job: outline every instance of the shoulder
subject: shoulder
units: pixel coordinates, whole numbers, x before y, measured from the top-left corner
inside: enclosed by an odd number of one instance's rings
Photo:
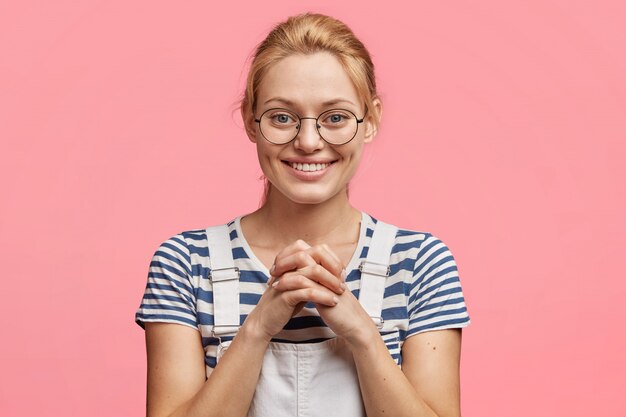
[[[196,254],[204,255],[207,245],[207,230],[220,227],[226,227],[231,238],[231,241],[237,234],[235,224],[236,219],[234,219],[222,224],[216,224],[205,227],[184,230],[170,236],[161,242],[157,251],[162,250],[171,250],[183,253],[188,256],[195,253]]]
[[[198,241],[202,240],[201,231],[199,230],[189,230],[187,231],[182,231],[173,235],[171,235],[160,243],[154,253],[153,259],[178,259],[187,263],[187,266],[190,262],[190,258],[193,248]]]
[[[430,273],[436,269],[452,269],[456,270],[456,262],[451,250],[439,237],[430,232],[422,230],[416,230],[404,227],[393,225],[397,228],[391,251],[390,264],[392,270],[396,269],[401,270],[411,271],[412,275],[406,275],[405,278],[414,284],[420,281],[419,276]],[[369,248],[375,227],[381,220],[366,214],[368,240],[367,238],[365,245]],[[366,254],[369,250],[370,249],[366,249]]]
[[[420,250],[427,249],[435,245],[444,243],[438,237],[429,232],[422,230],[417,230],[396,225],[368,214],[364,213],[367,224],[367,234],[370,238],[372,236],[376,226],[380,222],[385,223],[396,228],[396,234],[392,253],[404,252],[408,250]]]

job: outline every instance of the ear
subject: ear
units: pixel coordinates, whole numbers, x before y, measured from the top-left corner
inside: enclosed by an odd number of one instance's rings
[[[381,118],[382,114],[382,104],[379,98],[375,97],[372,101],[372,108],[368,109],[368,113],[364,121],[365,134],[364,139],[364,143],[368,143],[372,142],[377,133],[377,127],[380,123]]]
[[[254,119],[254,114],[251,112],[247,112],[241,107],[241,115],[243,120],[246,133],[248,137],[251,142],[256,143],[257,139],[257,124]]]

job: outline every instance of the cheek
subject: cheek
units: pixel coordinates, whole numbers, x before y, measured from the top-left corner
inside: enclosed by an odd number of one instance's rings
[[[363,152],[365,144],[365,143],[362,137],[358,137],[354,139],[355,143],[349,143],[353,146],[352,147],[349,152],[349,156],[347,156],[351,161],[352,162],[357,164],[360,162]]]
[[[256,146],[258,162],[263,172],[267,177],[272,171],[272,164],[277,163],[281,163],[279,159],[276,151],[261,144],[258,141]]]
[[[349,152],[344,154],[343,157],[346,164],[344,175],[350,181],[360,166],[362,157],[363,150],[363,146],[359,145]]]
[[[263,148],[257,144],[256,150],[257,152],[257,156],[258,162],[261,168],[264,170],[267,163],[267,155]]]

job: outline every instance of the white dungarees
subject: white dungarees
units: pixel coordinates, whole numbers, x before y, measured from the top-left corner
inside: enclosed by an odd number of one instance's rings
[[[270,342],[266,352],[256,390],[247,417],[313,417],[317,416],[334,417],[366,417],[354,362],[351,353],[341,338],[334,338],[318,343],[286,343]],[[227,226],[216,226],[206,229],[211,263],[210,279],[213,291],[214,317],[213,333],[215,337],[232,336],[236,334],[240,322],[239,299],[239,271],[234,265],[231,243]],[[378,326],[383,326],[381,313],[386,279],[389,274],[389,259],[397,232],[397,227],[378,221],[375,227],[367,257],[359,267],[361,274],[359,294],[359,302]],[[218,346],[218,360],[228,346],[229,342],[224,342]]]

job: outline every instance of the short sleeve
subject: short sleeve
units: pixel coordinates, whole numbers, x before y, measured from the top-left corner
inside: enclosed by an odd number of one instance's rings
[[[190,278],[191,274],[191,266],[190,253],[182,234],[178,234],[163,242],[155,252],[150,262],[147,282],[141,304],[135,315],[135,322],[143,328],[146,322],[162,322],[175,323],[197,328],[195,292]]]
[[[410,288],[409,305],[409,325],[407,337],[425,331],[467,327],[470,321],[463,294],[455,260],[449,248],[439,239],[429,234],[422,243],[415,262],[413,278]]]

